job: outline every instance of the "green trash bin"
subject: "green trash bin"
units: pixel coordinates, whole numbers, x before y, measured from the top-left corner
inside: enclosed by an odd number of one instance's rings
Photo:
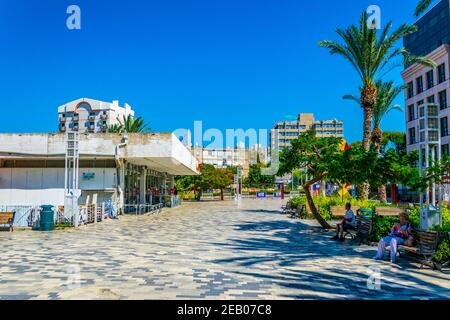
[[[41,205],[40,222],[40,231],[53,231],[54,229],[54,213],[53,208],[55,208],[51,205],[43,205],[42,207]]]
[[[373,217],[373,213],[372,210],[364,208],[363,208],[361,209],[360,210],[360,214],[363,216],[369,217]]]

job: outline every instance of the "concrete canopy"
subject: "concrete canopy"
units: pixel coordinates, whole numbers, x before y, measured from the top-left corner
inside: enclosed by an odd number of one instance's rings
[[[116,154],[116,147],[125,141],[124,137],[128,136],[126,145],[120,148],[119,155],[121,159],[137,165],[146,166],[150,169],[172,175],[197,175],[197,160],[192,156],[190,151],[171,133],[125,134],[117,134],[81,133],[80,138],[79,149],[80,159],[114,159]],[[65,134],[0,134],[0,159],[65,159]]]

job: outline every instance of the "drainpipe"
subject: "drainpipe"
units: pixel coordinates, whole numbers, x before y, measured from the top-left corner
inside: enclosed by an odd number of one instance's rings
[[[126,147],[128,144],[128,135],[124,135],[122,140],[123,142],[119,144],[116,145],[115,150],[115,159],[117,174],[116,172],[117,178],[117,190],[118,188],[120,206],[119,210],[123,210],[124,205],[123,192],[121,184],[122,184],[122,177],[123,161],[120,160],[120,148]]]

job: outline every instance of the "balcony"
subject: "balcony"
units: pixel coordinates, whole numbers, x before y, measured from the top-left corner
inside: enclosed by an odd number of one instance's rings
[[[104,113],[100,114],[100,119],[103,120],[107,120],[108,118],[108,114]]]
[[[66,126],[60,126],[59,129],[60,132],[66,132]]]
[[[75,132],[79,131],[79,127],[77,126],[73,126],[72,129],[72,131],[77,131]]]
[[[72,121],[77,122],[79,121],[79,114],[74,114],[72,118]]]
[[[89,115],[88,118],[89,121],[95,121],[96,116],[94,115]]]
[[[59,122],[63,123],[66,122],[66,118],[65,115],[60,115],[59,118]]]

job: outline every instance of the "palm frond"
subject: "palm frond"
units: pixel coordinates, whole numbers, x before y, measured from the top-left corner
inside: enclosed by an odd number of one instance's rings
[[[415,10],[415,16],[418,17],[424,12],[428,9],[427,8],[431,5],[432,0],[420,0]]]

